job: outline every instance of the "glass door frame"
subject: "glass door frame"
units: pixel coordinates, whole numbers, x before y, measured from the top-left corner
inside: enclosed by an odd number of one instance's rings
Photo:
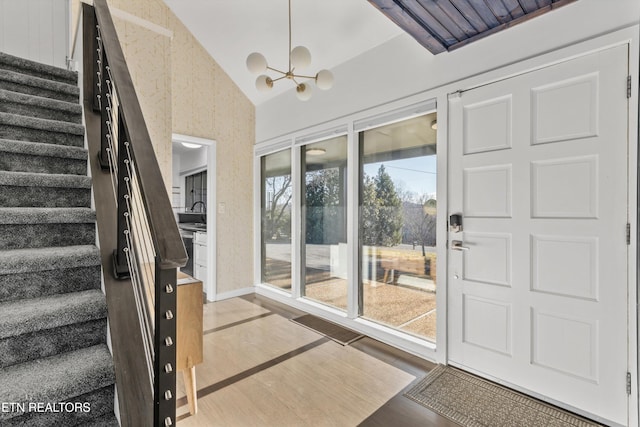
[[[277,141],[269,141],[256,145],[254,165],[255,189],[260,190],[261,156],[291,147],[291,157],[293,194],[292,205],[292,285],[291,294],[261,283],[261,217],[259,195],[255,197],[256,203],[254,229],[256,254],[254,275],[257,293],[358,331],[429,360],[441,362],[446,360],[446,175],[446,145],[441,135],[445,132],[442,125],[438,130],[437,144],[438,148],[438,179],[437,190],[439,203],[442,207],[437,213],[438,256],[439,288],[437,296],[438,317],[443,319],[438,323],[436,343],[360,317],[363,305],[360,289],[361,263],[359,225],[360,159],[359,135],[362,131],[436,112],[439,120],[446,124],[446,111],[436,108],[436,97],[429,97],[413,104],[395,109],[383,109],[376,114],[359,113],[347,120],[343,119],[335,126],[321,126],[297,132]],[[303,224],[301,205],[305,182],[302,173],[302,153],[307,144],[333,138],[346,134],[347,140],[347,273],[348,286],[347,310],[343,311],[303,297],[303,287],[305,266]],[[446,107],[446,95],[437,100]]]

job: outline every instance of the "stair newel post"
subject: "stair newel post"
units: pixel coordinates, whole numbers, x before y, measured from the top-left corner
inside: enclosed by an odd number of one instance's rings
[[[176,358],[177,326],[176,322],[177,292],[177,268],[161,269],[160,259],[156,256],[155,267],[155,325],[154,348],[155,355],[154,364],[154,426],[170,426],[175,425],[176,407]]]
[[[113,271],[116,278],[121,279],[129,278],[130,276],[126,253],[129,249],[127,235],[130,231],[127,223],[131,220],[128,200],[130,196],[129,186],[130,174],[130,160],[128,154],[127,145],[128,145],[126,128],[122,114],[119,111],[116,115],[117,125],[117,137],[118,141],[117,160],[118,165],[117,172],[117,246],[113,256]],[[129,255],[133,257],[134,253]]]

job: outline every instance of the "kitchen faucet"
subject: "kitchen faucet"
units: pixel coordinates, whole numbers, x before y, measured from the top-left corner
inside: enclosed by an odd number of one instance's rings
[[[193,212],[195,206],[201,203],[203,207],[203,212],[206,216],[206,205],[204,201],[197,201],[195,202],[194,202],[190,209]]]

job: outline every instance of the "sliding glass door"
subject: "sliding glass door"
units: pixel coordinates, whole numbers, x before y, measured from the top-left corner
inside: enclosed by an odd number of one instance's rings
[[[436,212],[437,208],[436,185],[436,120],[435,113],[359,132],[360,184],[360,239],[361,277],[360,284],[362,317],[431,340],[435,340],[436,327]]]
[[[429,113],[434,104],[425,103],[422,115],[403,119],[401,114],[363,119],[349,126],[355,130],[348,135],[346,126],[327,133],[333,136],[325,139],[292,140],[285,150],[260,156],[261,174],[261,282],[288,292],[288,296],[276,295],[297,304],[323,306],[330,318],[352,322],[357,318],[385,334],[409,334],[426,341],[436,342],[437,242],[437,132],[436,113]],[[418,114],[413,107],[409,113]]]

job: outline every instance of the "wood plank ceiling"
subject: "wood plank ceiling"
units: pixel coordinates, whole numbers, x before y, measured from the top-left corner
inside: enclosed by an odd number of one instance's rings
[[[368,0],[385,15],[413,37],[433,54],[454,50],[482,38],[548,12],[561,6],[571,3],[577,0]]]

